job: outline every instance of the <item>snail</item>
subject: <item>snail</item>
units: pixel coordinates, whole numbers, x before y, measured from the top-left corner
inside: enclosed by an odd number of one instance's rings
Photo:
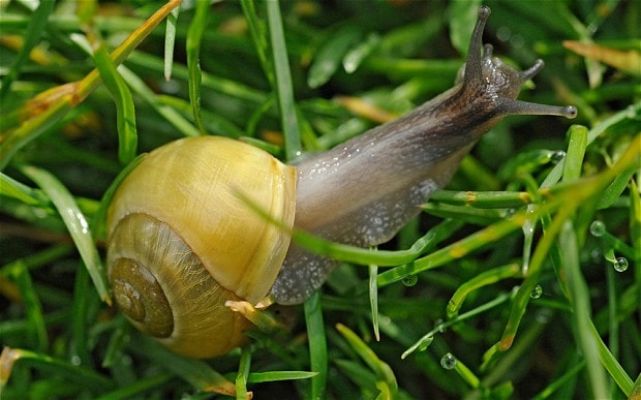
[[[134,325],[177,353],[192,357],[206,358],[221,355],[245,342],[245,331],[252,326],[244,317],[225,306],[227,300],[244,300],[251,304],[300,304],[322,284],[336,262],[307,252],[291,243],[287,233],[250,210],[237,194],[241,190],[272,217],[287,226],[299,228],[338,242],[361,246],[377,245],[391,239],[408,220],[418,214],[420,205],[436,190],[447,184],[461,160],[484,133],[507,115],[519,114],[575,117],[576,108],[535,104],[516,100],[522,84],[534,76],[544,65],[540,60],[527,70],[518,71],[492,57],[492,46],[482,44],[482,35],[490,10],[481,6],[460,83],[399,119],[375,128],[327,152],[312,156],[294,165],[286,165],[253,146],[227,138],[208,136],[181,139],[155,149],[127,176],[116,191],[108,212],[108,274],[116,303]]]

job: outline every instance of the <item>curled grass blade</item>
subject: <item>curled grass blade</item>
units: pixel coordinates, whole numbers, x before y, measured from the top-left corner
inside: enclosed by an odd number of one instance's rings
[[[463,303],[470,293],[484,286],[492,284],[504,279],[519,277],[522,268],[516,263],[512,263],[507,265],[491,269],[483,272],[471,279],[461,284],[453,295],[448,303],[447,310],[447,315],[449,319],[456,317]]]
[[[75,201],[67,189],[52,175],[48,172],[32,166],[26,166],[22,168],[23,173],[35,182],[52,201],[66,225],[97,290],[101,299],[108,304],[112,304],[106,285],[103,275],[103,268],[86,218],[79,209]]]

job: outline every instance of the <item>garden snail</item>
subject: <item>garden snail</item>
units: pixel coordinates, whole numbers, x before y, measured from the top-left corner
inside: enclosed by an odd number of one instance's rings
[[[220,355],[244,342],[243,332],[252,324],[224,305],[226,300],[245,300],[251,304],[275,302],[282,304],[299,304],[322,284],[335,263],[291,245],[289,235],[253,212],[238,198],[236,190],[240,189],[275,219],[334,241],[362,246],[375,245],[390,240],[408,219],[420,212],[418,207],[433,192],[448,182],[462,158],[480,137],[506,115],[520,114],[574,117],[577,109],[536,104],[516,100],[522,84],[536,74],[544,64],[539,60],[529,69],[519,72],[491,56],[492,46],[482,46],[482,34],[490,9],[482,6],[471,40],[468,57],[460,83],[401,118],[376,128],[327,152],[306,159],[294,166],[287,166],[262,151],[247,144],[220,137],[204,137],[181,139],[154,150],[127,176],[115,194],[108,215],[108,274],[118,306],[138,328],[180,354],[202,358]]]

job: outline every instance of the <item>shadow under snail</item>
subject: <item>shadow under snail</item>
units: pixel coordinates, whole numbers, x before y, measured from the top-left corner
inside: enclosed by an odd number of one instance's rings
[[[408,220],[419,213],[419,206],[436,190],[447,184],[462,158],[485,133],[507,115],[518,114],[575,117],[576,108],[535,104],[516,100],[522,84],[534,76],[544,65],[540,60],[527,70],[518,71],[492,57],[492,46],[482,46],[482,34],[491,10],[481,6],[460,83],[397,120],[375,128],[327,152],[313,156],[293,166],[286,165],[253,146],[221,137],[202,137],[181,139],[154,150],[126,177],[116,192],[108,213],[108,275],[117,305],[135,326],[179,354],[201,358],[220,356],[246,341],[244,331],[252,325],[243,315],[225,307],[226,300],[287,304],[301,303],[322,284],[336,262],[310,253],[290,243],[290,236],[249,209],[234,189],[239,188],[275,219],[334,241],[359,246],[376,245],[390,240]]]

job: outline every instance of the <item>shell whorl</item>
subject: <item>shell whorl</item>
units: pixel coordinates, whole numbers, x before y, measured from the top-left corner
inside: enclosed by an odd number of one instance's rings
[[[170,226],[150,216],[142,214],[131,214],[120,221],[115,229],[108,253],[109,274],[116,302],[121,310],[139,330],[154,337],[174,351],[194,357],[207,357],[223,354],[244,341],[243,331],[249,327],[249,323],[240,315],[228,309],[224,304],[227,300],[240,300],[238,296],[220,286],[208,272],[182,239]]]

